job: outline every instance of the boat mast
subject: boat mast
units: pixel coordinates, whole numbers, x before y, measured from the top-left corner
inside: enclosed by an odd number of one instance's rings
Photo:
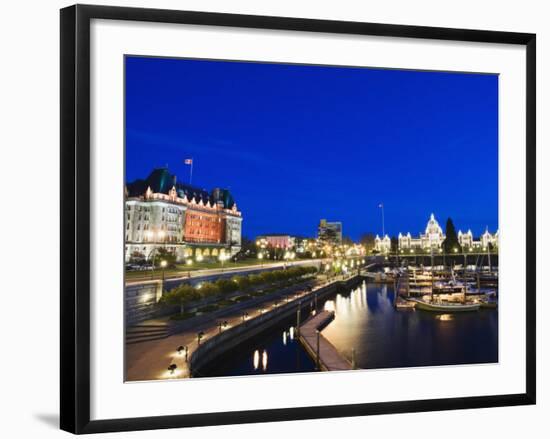
[[[433,302],[434,288],[434,266],[433,251],[433,247],[434,246],[430,245],[431,253],[431,302]]]

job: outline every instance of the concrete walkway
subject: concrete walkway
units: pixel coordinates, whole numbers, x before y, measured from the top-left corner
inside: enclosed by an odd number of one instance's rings
[[[231,311],[187,330],[160,340],[154,340],[133,344],[126,345],[126,381],[143,381],[165,379],[178,379],[190,377],[190,373],[185,354],[178,354],[177,350],[179,346],[188,347],[187,357],[188,361],[198,346],[198,333],[203,331],[202,342],[220,333],[219,322],[227,322],[227,326],[221,330],[243,323],[243,313],[248,313],[247,321],[272,309],[288,297],[289,302],[296,302],[305,296],[315,294],[308,291],[302,286],[295,287],[292,291],[284,290],[279,294],[269,297],[266,301],[249,308],[240,309],[236,311]],[[172,374],[168,369],[169,364],[176,364],[177,368]],[[328,284],[319,282],[315,285],[314,290]]]
[[[317,314],[305,322],[300,328],[299,340],[315,362],[317,355],[317,332],[327,325],[331,321],[334,319],[334,311],[322,311]],[[321,333],[319,333],[319,360],[321,370],[329,371],[350,370],[352,369],[351,365]]]

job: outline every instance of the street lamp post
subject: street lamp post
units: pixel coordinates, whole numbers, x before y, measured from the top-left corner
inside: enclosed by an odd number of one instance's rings
[[[487,253],[488,257],[489,273],[493,272],[492,271],[491,262],[490,248],[490,244],[488,241],[487,246]]]
[[[385,234],[385,226],[384,209],[384,204],[382,203],[380,203],[378,207],[381,209],[382,223],[382,238],[384,238]]]
[[[160,265],[162,269],[162,292],[166,291],[165,290],[164,286],[165,284],[165,269],[167,265],[167,261],[166,260],[162,260],[160,264]]]
[[[264,263],[263,265],[263,260],[264,256],[263,253],[259,253],[258,255],[258,259],[260,259],[261,263],[261,267],[263,267]]]
[[[221,253],[219,257],[219,259],[221,263],[221,271],[223,272],[224,267],[224,263],[226,259],[226,257],[224,253]]]

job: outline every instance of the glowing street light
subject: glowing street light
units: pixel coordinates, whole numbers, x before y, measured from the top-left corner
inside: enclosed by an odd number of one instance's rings
[[[160,265],[162,269],[162,289],[164,292],[165,274],[165,269],[167,265],[167,261],[166,260],[162,260],[160,263]]]

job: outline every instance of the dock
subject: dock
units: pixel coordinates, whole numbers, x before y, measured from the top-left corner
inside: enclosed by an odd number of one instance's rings
[[[320,370],[328,371],[351,370],[352,366],[320,332],[322,329],[334,319],[334,311],[321,311],[301,325],[299,329],[299,340],[307,352],[314,360]]]

